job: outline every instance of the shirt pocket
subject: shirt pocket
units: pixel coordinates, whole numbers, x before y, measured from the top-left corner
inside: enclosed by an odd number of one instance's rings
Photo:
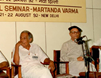
[[[32,59],[37,60],[38,60],[38,55],[36,54],[32,54]]]

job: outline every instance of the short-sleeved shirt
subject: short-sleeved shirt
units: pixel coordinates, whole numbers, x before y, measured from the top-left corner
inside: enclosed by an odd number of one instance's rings
[[[28,62],[38,63],[42,62],[42,64],[47,57],[48,59],[48,57],[37,44],[35,44],[31,43],[30,45],[30,49],[28,50],[23,47],[24,46],[19,46],[19,50],[20,62],[19,64],[22,64]],[[15,49],[14,47],[13,54],[14,56]]]

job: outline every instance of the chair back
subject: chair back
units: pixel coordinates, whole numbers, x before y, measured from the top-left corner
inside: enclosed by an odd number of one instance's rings
[[[60,50],[54,50],[54,60],[56,68],[56,74],[60,74],[60,70],[59,66],[60,62],[61,64],[65,64],[66,66],[66,74],[69,74],[69,62],[67,61],[60,61]]]
[[[94,60],[95,64],[94,62],[95,66],[95,67],[98,73],[99,69],[99,47],[101,46],[92,46],[91,50],[92,48],[91,52],[91,56]]]
[[[60,62],[60,50],[54,50],[54,62]],[[55,63],[56,69],[55,75],[56,74],[60,74],[59,71],[60,73],[59,64],[60,63]]]
[[[11,78],[14,78],[17,74],[18,76],[18,78],[22,78],[21,71],[21,65],[16,65],[11,62]],[[13,57],[13,52],[11,52],[11,60]]]
[[[60,62],[60,50],[54,50],[54,61],[59,62]]]
[[[95,66],[95,67],[98,73],[99,67],[99,52],[98,48],[92,48],[92,50],[91,55],[94,60],[95,64],[94,62]]]
[[[55,78],[60,77],[60,78],[64,77],[68,78],[66,77],[69,76],[72,78],[70,74],[69,73],[69,62],[67,61],[60,61],[60,50],[53,50],[54,54],[53,52],[54,56],[53,54],[54,58],[54,61],[56,69],[55,72]],[[59,64],[65,64],[66,68],[64,69],[66,69],[66,73],[62,74],[60,74],[60,71]]]

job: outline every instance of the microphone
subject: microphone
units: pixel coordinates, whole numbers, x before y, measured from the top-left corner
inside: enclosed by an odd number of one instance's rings
[[[74,40],[74,42],[79,43],[77,44],[81,44],[83,42],[82,39],[87,36],[85,36],[85,35],[79,38]]]

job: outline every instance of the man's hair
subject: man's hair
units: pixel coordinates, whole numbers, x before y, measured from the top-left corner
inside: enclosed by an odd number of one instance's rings
[[[23,33],[27,33],[28,35],[29,40],[31,37],[32,39],[32,41],[29,43],[33,42],[33,36],[32,33],[27,30],[25,30],[20,33],[22,34]]]
[[[80,31],[78,32],[82,32],[82,29],[76,26],[72,26],[68,28],[69,31],[74,28],[76,28]]]

